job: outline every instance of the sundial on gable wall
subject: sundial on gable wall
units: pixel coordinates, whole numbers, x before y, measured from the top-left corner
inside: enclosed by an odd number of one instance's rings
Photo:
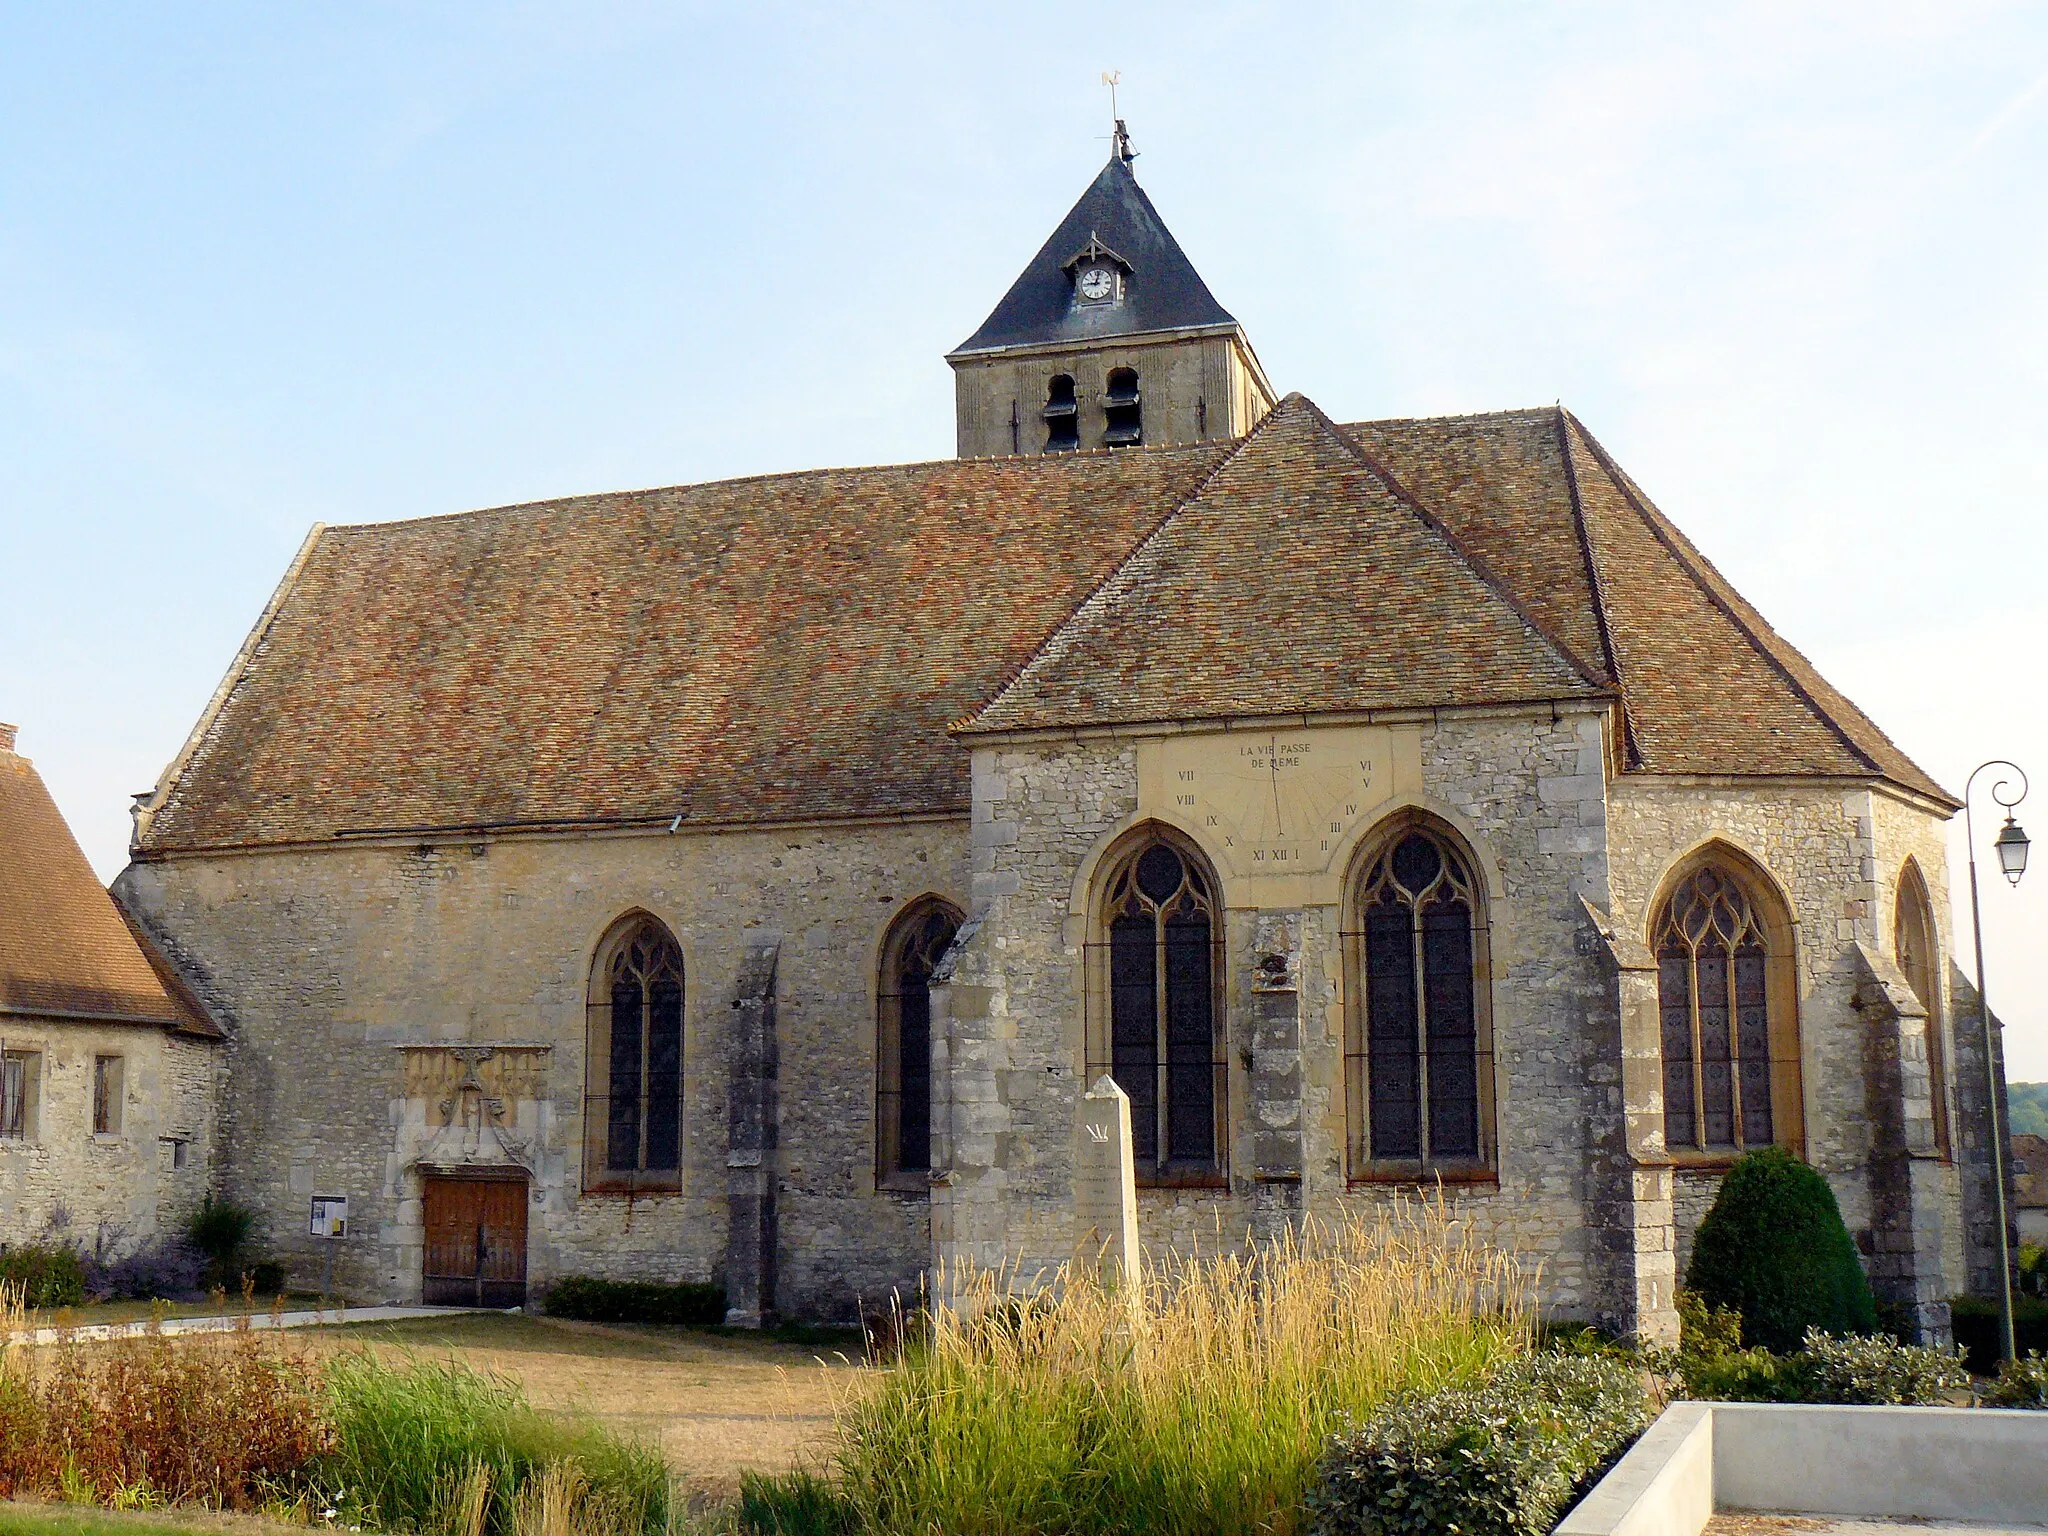
[[[1140,745],[1140,808],[1190,828],[1221,865],[1223,876],[1257,880],[1328,874],[1347,853],[1355,832],[1391,795],[1396,775],[1394,730],[1381,726],[1263,731],[1244,730],[1156,738]]]

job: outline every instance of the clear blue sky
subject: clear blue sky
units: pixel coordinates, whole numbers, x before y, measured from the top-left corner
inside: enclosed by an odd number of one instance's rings
[[[59,6],[0,2],[0,701],[104,876],[123,862],[129,800],[173,755],[310,522],[390,519],[570,493],[951,452],[951,385],[940,355],[970,332],[1107,154],[1102,68],[1120,67],[1141,180],[1283,390],[1299,389],[1341,418],[1524,406],[1563,398],[1777,624],[1945,783],[1997,752],[2040,770],[2029,821],[2048,837],[2048,8],[1968,4],[1156,6]],[[2011,1019],[2014,1075],[2048,1078],[2048,850],[2024,887],[1986,891],[1994,1000]]]

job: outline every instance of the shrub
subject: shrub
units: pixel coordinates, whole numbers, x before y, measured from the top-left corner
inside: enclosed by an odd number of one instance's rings
[[[51,1309],[82,1304],[86,1297],[85,1268],[79,1255],[66,1245],[22,1245],[0,1253],[0,1284],[19,1288],[21,1304],[32,1309]]]
[[[1726,1176],[1696,1235],[1686,1283],[1711,1307],[1726,1307],[1741,1315],[1744,1335],[1751,1343],[1783,1354],[1798,1350],[1809,1328],[1835,1335],[1870,1334],[1876,1330],[1875,1310],[1866,1278],[1830,1187],[1818,1172],[1778,1147],[1747,1153]]]
[[[2015,1287],[2017,1291],[2032,1297],[2048,1298],[2048,1250],[2041,1245],[2023,1241],[2018,1246],[2015,1261]]]
[[[2000,1361],[1998,1303],[1978,1297],[1956,1297],[1951,1302],[1952,1331],[1972,1370],[1982,1376],[1995,1373]],[[2013,1303],[2016,1350],[2022,1356],[2034,1351],[2048,1353],[2048,1300],[2016,1294]]]
[[[1177,1536],[1291,1529],[1329,1435],[1397,1392],[1471,1379],[1529,1347],[1523,1275],[1511,1258],[1457,1241],[1441,1208],[1399,1206],[1336,1226],[1319,1223],[1254,1250],[1147,1263],[1136,1289],[1105,1286],[1092,1265],[1062,1266],[1023,1305],[1008,1302],[1025,1277],[977,1272],[937,1276],[939,1301],[896,1359],[860,1366],[840,1407],[837,1486],[862,1531],[881,1536],[915,1533],[1154,1532]]]
[[[204,1294],[205,1259],[188,1243],[176,1238],[163,1238],[145,1243],[124,1255],[111,1259],[96,1255],[84,1261],[85,1291],[95,1300],[128,1299],[187,1300]]]
[[[1982,1396],[1986,1407],[2048,1410],[2048,1359],[2037,1353],[2030,1352],[2023,1357],[2002,1363],[1997,1380]]]
[[[325,1402],[334,1427],[335,1448],[323,1475],[332,1495],[366,1523],[388,1528],[447,1527],[449,1506],[467,1492],[478,1502],[476,1536],[511,1536],[535,1502],[596,1507],[590,1523],[613,1531],[661,1531],[668,1520],[668,1469],[657,1451],[587,1421],[544,1414],[530,1406],[515,1383],[453,1363],[413,1359],[390,1365],[365,1352],[340,1356],[327,1366]],[[575,1473],[576,1489],[550,1488],[537,1481],[552,1468],[567,1468]]]
[[[543,1307],[549,1315],[584,1321],[621,1323],[628,1322],[683,1325],[715,1325],[723,1322],[727,1306],[725,1290],[717,1285],[689,1282],[670,1284],[619,1281],[577,1276],[559,1281],[548,1293]]]
[[[1959,1351],[1904,1344],[1885,1336],[1838,1339],[1811,1331],[1801,1354],[1794,1361],[1804,1402],[1858,1405],[1941,1404],[1952,1394],[1969,1388],[1972,1380]]]
[[[212,1261],[218,1274],[232,1276],[235,1272],[236,1264],[254,1231],[257,1216],[249,1208],[227,1201],[218,1200],[209,1192],[188,1224],[187,1235],[193,1247]]]
[[[1613,1464],[1645,1427],[1645,1395],[1639,1374],[1625,1362],[1592,1356],[1539,1355],[1505,1365],[1482,1385],[1398,1397],[1356,1430],[1333,1440],[1306,1505],[1307,1527],[1316,1536],[1433,1536],[1446,1530],[1469,1536],[1545,1536],[1579,1494]]]

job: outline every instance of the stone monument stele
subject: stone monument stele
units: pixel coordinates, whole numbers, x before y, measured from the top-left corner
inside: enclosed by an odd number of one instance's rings
[[[1098,1267],[1103,1283],[1136,1299],[1140,1294],[1141,1278],[1130,1099],[1109,1074],[1102,1075],[1080,1100],[1077,1117],[1075,1167],[1075,1266]]]

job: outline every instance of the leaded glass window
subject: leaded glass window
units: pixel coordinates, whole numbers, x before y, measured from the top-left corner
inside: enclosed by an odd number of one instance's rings
[[[1347,1051],[1354,1166],[1370,1174],[1482,1167],[1490,1158],[1490,1053],[1483,1026],[1482,953],[1478,895],[1469,864],[1448,838],[1418,826],[1392,839],[1368,866],[1361,884],[1352,942],[1363,1014]]]
[[[1774,1140],[1769,949],[1767,932],[1744,888],[1725,871],[1707,864],[1689,875],[1671,895],[1652,934],[1658,965],[1666,1145],[1674,1151],[1718,1152],[1768,1145]]]
[[[1895,900],[1895,953],[1898,965],[1925,1009],[1926,1052],[1935,1151],[1945,1159],[1951,1156],[1951,1137],[1948,1107],[1946,1046],[1941,996],[1938,984],[1938,942],[1931,902],[1916,865],[1909,861],[1902,871]]]
[[[1225,1067],[1218,1031],[1217,985],[1218,909],[1210,877],[1190,852],[1157,838],[1124,859],[1109,883],[1104,907],[1108,979],[1108,1071],[1131,1099],[1134,1157],[1141,1177],[1214,1173],[1222,1168]]]
[[[958,931],[960,916],[952,907],[934,899],[913,906],[896,921],[883,945],[878,991],[877,1050],[877,1122],[878,1174],[884,1183],[896,1181],[907,1187],[922,1186],[930,1167],[931,1073],[931,976]]]
[[[639,919],[603,951],[599,974],[593,977],[590,1040],[590,1088],[587,1105],[589,1181],[594,1187],[676,1188],[680,1181],[683,1080],[683,964],[679,947],[666,928],[651,919]]]

